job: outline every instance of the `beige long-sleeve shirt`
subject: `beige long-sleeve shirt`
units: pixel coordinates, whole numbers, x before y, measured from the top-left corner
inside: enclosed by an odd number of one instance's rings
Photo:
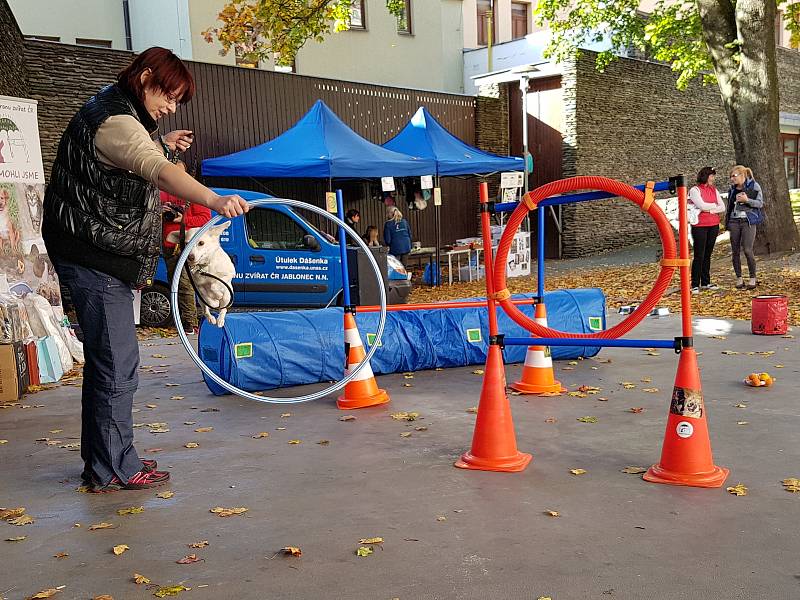
[[[95,147],[99,160],[110,167],[122,169],[132,172],[158,186],[160,172],[169,162],[158,142],[154,141],[140,122],[134,117],[130,115],[114,115],[107,119],[98,129],[95,136]]]

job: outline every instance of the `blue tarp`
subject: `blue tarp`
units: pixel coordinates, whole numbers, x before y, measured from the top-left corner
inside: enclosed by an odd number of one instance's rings
[[[403,154],[389,150],[368,141],[352,130],[319,99],[310,110],[293,127],[276,138],[255,147],[225,156],[203,160],[201,173],[206,176],[241,176],[265,178],[370,178],[388,176],[408,176],[433,175],[437,167],[431,158],[420,158],[417,153]]]
[[[437,174],[441,176],[467,175],[503,171],[524,171],[524,159],[517,157],[504,157],[485,152],[467,144],[449,132],[431,115],[425,107],[420,107],[407,125],[393,138],[382,146],[387,149],[430,159],[436,162]]]
[[[341,307],[316,310],[263,313],[233,313],[228,315],[223,330],[204,321],[200,331],[198,349],[201,359],[220,377],[245,391],[257,391],[342,379],[344,369],[343,315]],[[484,307],[468,308],[388,312],[382,343],[371,360],[372,371],[379,374],[484,364],[488,349],[488,313]],[[545,296],[549,326],[562,331],[587,333],[605,328],[605,297],[600,289],[578,289],[547,292]],[[356,320],[364,344],[369,350],[379,319],[379,313],[357,313]],[[555,360],[594,356],[600,351],[595,347],[552,347],[551,352]],[[511,320],[502,310],[498,309],[499,331],[510,337],[529,337],[528,333]],[[507,346],[503,352],[507,363],[523,363],[527,349],[523,346]],[[227,393],[204,375],[208,387],[215,394]],[[519,306],[527,316],[533,317],[533,305]]]

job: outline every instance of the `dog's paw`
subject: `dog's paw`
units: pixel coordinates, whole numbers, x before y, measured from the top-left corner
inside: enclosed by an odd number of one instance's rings
[[[207,316],[207,320],[213,325],[217,325],[218,320],[217,319],[217,318],[210,314]]]

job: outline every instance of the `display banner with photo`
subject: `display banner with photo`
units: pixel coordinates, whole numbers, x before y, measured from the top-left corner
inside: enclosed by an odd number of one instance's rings
[[[23,292],[26,288],[43,296],[55,307],[60,307],[61,301],[58,281],[41,236],[45,180],[41,152],[37,112],[37,101],[33,100],[0,96],[0,279],[5,278],[13,291]]]

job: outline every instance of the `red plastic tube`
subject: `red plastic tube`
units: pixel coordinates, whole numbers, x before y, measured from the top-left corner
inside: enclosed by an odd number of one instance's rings
[[[523,313],[508,299],[500,300],[500,304],[512,320],[535,335],[541,337],[564,338],[617,339],[633,329],[653,308],[660,299],[671,281],[676,267],[663,265],[652,290],[641,304],[624,320],[612,328],[596,333],[582,333],[564,332],[542,326]],[[644,204],[644,192],[624,183],[606,177],[590,176],[581,176],[556,181],[544,185],[525,195],[534,206],[543,200],[554,195],[586,189],[605,191],[629,199],[640,207]],[[505,266],[513,237],[530,209],[523,200],[510,216],[498,246],[495,262],[496,267],[493,271],[494,289],[500,291],[507,289]],[[676,245],[671,225],[662,210],[656,203],[652,202],[646,211],[654,221],[658,229],[662,244],[663,259],[676,259]]]

